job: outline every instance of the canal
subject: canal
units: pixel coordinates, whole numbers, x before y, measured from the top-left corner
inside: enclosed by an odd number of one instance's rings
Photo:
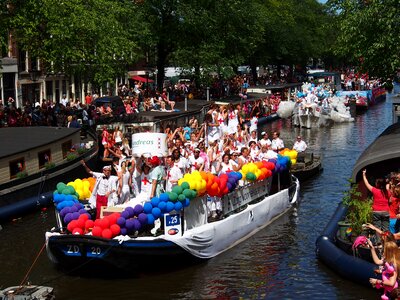
[[[324,170],[321,174],[301,185],[301,201],[297,209],[279,219],[263,230],[246,241],[208,262],[184,268],[153,272],[150,266],[138,276],[127,278],[107,278],[107,274],[96,273],[96,277],[83,277],[66,274],[56,269],[48,259],[44,251],[40,252],[44,243],[44,232],[55,225],[54,215],[51,208],[4,225],[0,233],[2,244],[0,251],[0,287],[4,288],[13,285],[18,285],[27,273],[33,262],[37,259],[29,275],[30,283],[54,286],[57,299],[263,299],[378,299],[380,293],[373,289],[357,285],[341,278],[318,261],[315,255],[315,241],[335,210],[344,192],[354,164],[363,149],[392,122],[391,101],[389,94],[387,101],[371,108],[366,112],[357,116],[354,123],[335,124],[331,127],[325,127],[308,130],[293,128],[288,120],[279,120],[264,126],[258,130],[278,131],[288,147],[299,133],[315,153],[321,155]]]

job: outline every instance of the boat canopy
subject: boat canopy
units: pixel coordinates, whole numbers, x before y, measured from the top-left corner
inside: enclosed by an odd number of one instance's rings
[[[397,171],[400,167],[400,123],[395,123],[382,132],[376,139],[361,155],[358,159],[353,169],[352,178],[355,182],[360,181],[361,175],[361,171],[370,167],[375,176],[385,176],[392,171]]]

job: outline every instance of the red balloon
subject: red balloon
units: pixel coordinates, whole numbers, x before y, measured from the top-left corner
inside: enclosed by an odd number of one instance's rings
[[[67,226],[68,231],[72,232],[74,228],[78,227],[77,226],[77,220],[72,220]]]
[[[84,213],[80,215],[79,218],[79,219],[83,219],[85,221],[89,219],[89,215],[86,213]]]
[[[104,218],[100,220],[99,224],[102,229],[108,229],[110,225],[110,222],[108,218]]]
[[[115,236],[119,235],[120,231],[120,226],[116,224],[114,224],[110,226],[110,229],[113,235],[114,236]]]
[[[102,237],[107,239],[111,239],[112,237],[112,231],[109,229],[104,229],[102,232]]]
[[[85,228],[85,220],[83,219],[79,219],[75,221],[77,221],[77,227],[83,229]]]
[[[91,230],[94,226],[95,222],[92,220],[86,220],[85,224],[85,228],[87,231]]]
[[[103,231],[101,227],[97,226],[94,226],[92,230],[92,235],[94,236],[101,237],[102,235],[102,231]]]
[[[100,226],[100,224],[102,219],[97,219],[94,221],[94,225],[97,226],[101,227]]]

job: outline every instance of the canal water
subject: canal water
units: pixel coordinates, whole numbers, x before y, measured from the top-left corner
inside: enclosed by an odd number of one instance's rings
[[[208,262],[184,268],[153,272],[150,266],[139,275],[129,278],[107,278],[106,274],[97,273],[95,277],[82,277],[63,273],[53,266],[42,249],[45,231],[54,226],[55,221],[52,209],[34,214],[4,225],[0,233],[1,244],[0,253],[0,288],[19,284],[34,264],[28,278],[34,284],[42,284],[55,287],[56,299],[308,299],[377,299],[381,296],[377,290],[358,285],[341,278],[317,260],[315,254],[315,242],[335,210],[343,195],[354,164],[360,154],[392,121],[390,94],[387,101],[371,108],[366,112],[357,116],[355,122],[308,130],[292,128],[289,120],[280,120],[264,126],[260,130],[279,131],[287,146],[291,145],[297,135],[301,135],[315,153],[321,155],[324,170],[320,175],[301,185],[301,202],[297,209],[279,219],[265,229],[239,245]]]

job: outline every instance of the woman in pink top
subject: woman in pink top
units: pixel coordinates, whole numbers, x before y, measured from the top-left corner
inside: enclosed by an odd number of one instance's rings
[[[363,170],[362,175],[363,173],[363,179],[364,183],[368,190],[372,193],[373,197],[373,202],[372,206],[373,212],[373,219],[372,223],[377,227],[386,232],[389,228],[389,193],[386,187],[386,183],[384,179],[377,179],[375,182],[375,186],[372,186],[368,181],[366,174],[366,170]]]

